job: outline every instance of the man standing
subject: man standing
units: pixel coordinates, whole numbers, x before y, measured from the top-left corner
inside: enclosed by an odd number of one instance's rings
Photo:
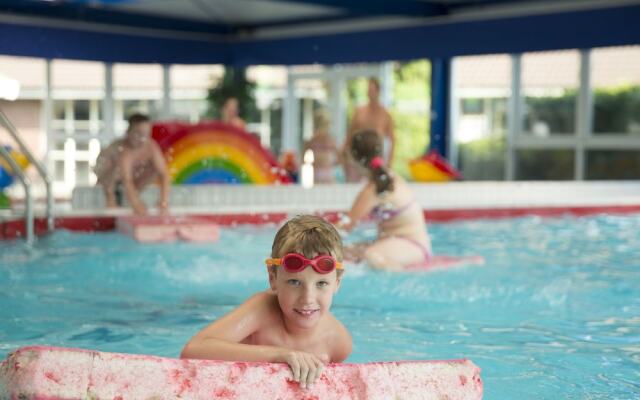
[[[170,180],[162,152],[157,143],[151,139],[151,123],[148,116],[141,114],[134,114],[128,119],[129,125],[125,137],[115,141],[102,151],[97,160],[95,170],[97,177],[97,183],[103,187],[106,198],[107,207],[111,208],[120,205],[117,198],[119,194],[123,190],[136,215],[147,215],[147,208],[140,198],[140,193],[148,184],[156,183],[160,185],[161,191],[158,206],[161,213],[167,213]]]
[[[390,114],[379,101],[380,89],[380,85],[378,80],[374,78],[370,78],[368,82],[368,95],[369,101],[366,105],[356,108],[352,119],[348,129],[347,136],[342,151],[343,163],[345,170],[346,182],[359,182],[362,178],[362,173],[356,162],[352,159],[350,150],[351,140],[354,134],[359,131],[366,130],[372,130],[378,133],[381,137],[385,147],[383,151],[387,165],[391,165],[393,158],[395,143],[393,120]]]

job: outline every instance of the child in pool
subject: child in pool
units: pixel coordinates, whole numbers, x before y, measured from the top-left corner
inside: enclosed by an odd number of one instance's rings
[[[319,379],[324,364],[328,362],[342,362],[352,351],[352,340],[348,331],[329,311],[333,296],[338,290],[342,274],[342,241],[335,228],[320,217],[304,215],[289,220],[276,234],[272,248],[271,257],[267,261],[270,290],[255,294],[237,308],[203,329],[186,344],[181,354],[181,358],[191,358],[262,362],[285,362],[290,366],[294,379],[304,388]]]
[[[389,170],[382,157],[383,147],[380,135],[371,130],[363,130],[354,134],[350,146],[352,157],[367,174],[368,182],[358,195],[344,221],[338,224],[340,228],[350,231],[361,221],[367,219],[374,219],[378,226],[378,239],[373,242],[361,243],[345,249],[345,258],[357,261],[365,260],[371,267],[381,269],[399,270],[428,263],[431,258],[431,245],[422,209],[416,201],[411,189],[403,179]]]

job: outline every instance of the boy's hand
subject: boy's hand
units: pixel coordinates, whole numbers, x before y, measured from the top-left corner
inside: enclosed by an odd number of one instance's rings
[[[313,354],[299,351],[288,351],[283,359],[290,367],[292,371],[294,381],[299,382],[301,388],[309,387],[320,377],[325,363],[329,361],[326,355],[319,357]]]

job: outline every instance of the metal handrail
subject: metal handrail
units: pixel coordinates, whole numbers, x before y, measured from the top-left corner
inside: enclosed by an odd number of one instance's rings
[[[49,231],[54,231],[54,225],[53,202],[52,182],[46,170],[41,162],[35,158],[22,140],[17,130],[13,125],[5,114],[0,109],[0,122],[6,129],[19,146],[21,152],[25,154],[30,163],[34,165],[40,176],[45,183],[47,195],[47,207],[46,211],[47,221],[47,227]]]
[[[28,177],[24,173],[8,151],[4,146],[0,146],[0,157],[6,160],[13,171],[13,174],[18,177],[24,189],[26,204],[25,216],[26,238],[27,244],[32,244],[34,241],[34,219],[33,200],[31,190],[31,183]]]

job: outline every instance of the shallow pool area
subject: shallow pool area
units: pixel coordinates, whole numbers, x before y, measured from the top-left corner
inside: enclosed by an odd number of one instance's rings
[[[353,334],[354,350],[348,362],[468,358],[481,367],[486,399],[530,399],[550,398],[631,399],[640,396],[640,298],[640,215],[548,218],[533,217],[434,224],[430,226],[435,254],[483,255],[487,264],[425,273],[394,273],[373,271],[361,265],[348,265],[341,289],[334,299],[333,311]],[[17,242],[0,242],[0,359],[22,345],[42,344],[177,357],[185,341],[205,325],[229,311],[253,293],[267,288],[267,276],[263,261],[270,251],[276,225],[252,226],[223,227],[219,243],[203,245],[185,243],[142,245],[117,233],[80,234],[61,231],[41,239],[32,250]],[[371,238],[376,234],[371,226],[357,232],[355,239]]]

